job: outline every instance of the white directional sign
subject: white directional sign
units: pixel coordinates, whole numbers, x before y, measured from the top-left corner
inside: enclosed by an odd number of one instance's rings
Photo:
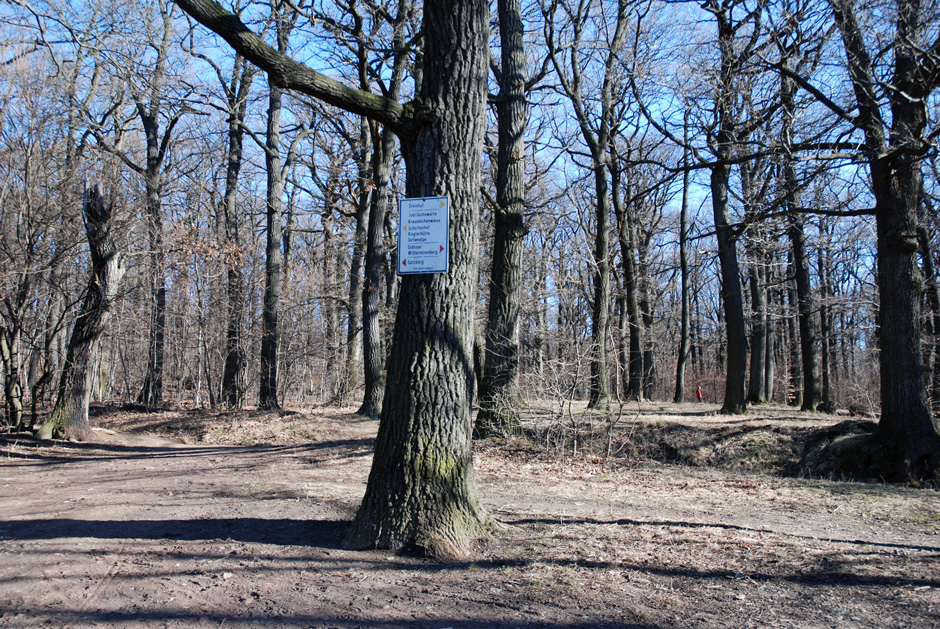
[[[449,197],[422,197],[402,199],[399,204],[398,273],[402,275],[407,274],[447,273],[449,263]]]

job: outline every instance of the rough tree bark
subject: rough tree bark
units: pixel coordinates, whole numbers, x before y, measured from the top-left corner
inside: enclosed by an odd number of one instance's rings
[[[424,21],[425,42],[423,80],[419,94],[421,106],[435,121],[401,138],[407,168],[406,189],[408,197],[449,196],[452,208],[450,225],[451,251],[450,270],[448,274],[406,276],[403,280],[388,367],[388,380],[374,461],[366,494],[345,542],[348,547],[419,548],[434,555],[460,555],[468,552],[471,541],[485,533],[485,516],[478,503],[474,487],[470,446],[476,282],[478,268],[480,160],[483,142],[488,52],[488,6],[480,0],[445,0],[425,4]]]
[[[377,118],[399,132],[406,164],[408,197],[449,195],[451,206],[451,257],[449,274],[407,276],[403,279],[388,369],[389,385],[386,390],[373,464],[364,499],[344,543],[348,548],[417,548],[438,556],[467,554],[474,539],[486,534],[487,517],[478,503],[474,484],[470,443],[473,384],[472,356],[479,239],[479,193],[487,85],[489,14],[486,0],[438,0],[424,6],[424,71],[417,101],[405,107],[389,99],[344,86],[292,60],[263,43],[235,17],[210,0],[179,0],[180,5],[198,20],[223,36],[233,47],[264,69],[278,85],[300,90],[344,108]]]
[[[244,401],[244,390],[239,385],[239,379],[244,367],[245,351],[242,342],[242,322],[245,303],[245,282],[242,270],[242,255],[240,239],[240,219],[237,200],[237,186],[242,163],[244,134],[243,124],[246,116],[249,93],[256,69],[238,55],[233,68],[231,83],[224,86],[229,109],[228,132],[228,145],[225,186],[223,201],[225,251],[226,281],[226,293],[228,300],[228,313],[225,342],[225,355],[221,388],[221,396],[224,403],[232,407],[241,407]]]
[[[259,408],[275,410],[280,408],[278,397],[278,315],[280,296],[282,253],[282,197],[284,184],[280,156],[280,121],[283,91],[269,79],[269,90],[265,160],[267,180],[266,220],[265,283],[262,312],[261,361],[259,396]],[[279,48],[282,39],[279,28]]]
[[[518,404],[517,377],[518,371],[520,299],[523,281],[522,259],[527,228],[524,218],[525,186],[526,64],[521,0],[498,0],[501,59],[498,81],[500,89],[497,99],[498,134],[495,228],[485,344],[486,348],[475,435],[480,437],[495,436],[504,437],[521,433],[521,425],[516,408]]]
[[[721,279],[721,293],[727,336],[725,393],[722,409],[724,413],[737,414],[746,412],[747,340],[739,264],[736,247],[737,238],[731,220],[729,196],[730,165],[734,152],[736,136],[734,107],[735,79],[741,65],[753,49],[754,40],[743,50],[738,49],[735,42],[739,25],[731,24],[734,0],[709,0],[702,6],[715,16],[718,29],[718,42],[720,55],[718,83],[715,96],[716,124],[713,146],[716,162],[711,168],[710,183]],[[755,26],[755,36],[761,30]]]
[[[388,191],[395,159],[395,132],[387,125],[383,125],[380,140],[374,144],[372,170],[374,188],[372,192],[365,257],[365,279],[362,292],[362,316],[364,391],[362,403],[356,414],[375,419],[380,418],[385,388],[383,339],[380,321],[382,294],[381,289],[383,266],[386,261],[384,232],[388,211]],[[405,42],[406,28],[412,12],[411,0],[399,0],[398,10],[393,33],[393,48],[396,52],[387,91],[389,98],[396,101],[399,97],[407,59]]]
[[[88,420],[89,389],[88,380],[88,366],[98,339],[104,330],[111,306],[117,296],[124,269],[112,231],[113,204],[106,202],[96,186],[86,193],[82,210],[91,256],[92,267],[82,304],[70,338],[53,411],[37,432],[37,438],[44,439],[58,437],[84,441],[94,438]]]
[[[921,161],[931,145],[922,135],[927,123],[927,99],[940,83],[940,37],[922,21],[928,17],[919,0],[896,0],[896,35],[893,41],[893,76],[887,91],[891,114],[889,125],[882,116],[879,99],[883,84],[872,63],[852,1],[831,0],[836,23],[841,33],[857,105],[853,118],[844,113],[865,134],[865,149],[875,201],[878,281],[880,300],[878,315],[880,342],[885,345],[880,353],[881,417],[875,432],[856,448],[847,448],[843,454],[842,465],[852,472],[895,480],[916,481],[926,476],[935,476],[940,468],[940,435],[931,415],[924,386],[920,340],[921,278],[917,263],[917,217],[922,182]],[[925,41],[930,34],[936,41]]]

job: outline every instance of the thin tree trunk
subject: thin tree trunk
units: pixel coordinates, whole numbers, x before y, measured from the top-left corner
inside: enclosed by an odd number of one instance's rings
[[[637,248],[638,258],[638,283],[640,290],[640,309],[643,328],[642,375],[642,391],[644,400],[651,400],[655,375],[655,364],[653,351],[652,332],[654,320],[652,312],[652,300],[650,292],[649,245],[648,234],[644,233],[642,239],[638,232],[634,238],[638,244]]]
[[[282,234],[282,209],[283,179],[280,154],[280,125],[282,90],[269,79],[269,93],[265,164],[267,176],[266,247],[265,282],[262,316],[261,360],[259,407],[270,410],[279,409],[278,390],[278,315],[280,297],[282,254],[281,244]]]
[[[357,385],[363,354],[363,272],[365,253],[368,242],[368,229],[371,207],[371,198],[370,189],[374,187],[371,182],[372,124],[367,118],[361,116],[358,152],[356,159],[358,166],[358,183],[359,187],[353,250],[350,265],[348,288],[348,312],[347,321],[345,378],[341,386],[340,397],[344,403],[348,403],[348,398]]]
[[[631,213],[624,203],[624,194],[621,190],[622,186],[622,175],[619,165],[619,159],[614,158],[611,165],[612,196],[615,215],[618,222],[618,240],[624,285],[629,347],[622,377],[625,400],[640,400],[643,394],[643,359],[641,339],[641,311],[639,298],[638,275],[636,267],[635,231]]]
[[[789,380],[787,398],[787,404],[791,406],[802,406],[803,395],[802,358],[802,345],[799,333],[799,300],[794,283],[787,287],[788,314],[787,319],[787,333],[789,352]],[[795,276],[794,254],[792,248],[788,255],[788,265],[789,275]]]
[[[765,326],[767,305],[765,288],[761,280],[761,271],[757,257],[759,252],[753,251],[751,264],[748,272],[749,276],[752,310],[751,354],[750,359],[749,388],[748,402],[754,404],[767,404],[765,381],[766,365],[768,358],[766,351],[767,332]]]
[[[680,287],[680,337],[677,355],[676,376],[674,399],[675,403],[685,402],[685,377],[686,365],[690,351],[690,310],[688,244],[688,208],[690,185],[690,172],[688,168],[688,149],[685,148],[683,158],[683,188],[680,212],[679,237]],[[684,141],[688,141],[688,114],[687,112],[684,127]]]
[[[831,409],[832,405],[831,362],[832,349],[831,332],[831,309],[829,303],[830,294],[828,258],[823,249],[828,239],[824,228],[821,234],[821,242],[817,254],[819,272],[820,314],[821,366],[821,387],[820,396],[821,402]]]
[[[322,257],[322,273],[325,296],[319,301],[324,326],[323,345],[326,352],[326,366],[325,370],[326,388],[326,400],[335,405],[338,388],[344,379],[340,370],[344,362],[338,354],[340,349],[339,336],[340,327],[339,313],[333,292],[338,285],[337,252],[334,232],[334,213],[336,209],[336,196],[339,183],[338,177],[331,174],[328,178],[325,194],[325,205],[321,219],[324,237],[321,253]]]
[[[240,220],[237,198],[238,179],[242,163],[244,130],[242,126],[247,110],[247,98],[256,70],[238,55],[233,71],[233,84],[227,91],[230,113],[228,135],[228,148],[225,191],[223,201],[224,223],[224,241],[230,246],[225,258],[226,276],[226,294],[228,301],[228,312],[225,341],[223,374],[221,386],[221,397],[229,407],[242,407],[244,400],[244,390],[240,385],[240,377],[243,371],[246,354],[242,341],[245,300],[245,285],[240,237]],[[209,373],[207,364],[207,378]]]
[[[385,388],[383,339],[381,320],[382,293],[381,289],[383,266],[387,260],[384,235],[389,216],[388,207],[389,186],[395,161],[395,135],[387,125],[382,127],[380,140],[373,145],[372,171],[374,188],[371,195],[371,207],[369,217],[365,258],[365,279],[362,292],[362,317],[364,392],[362,403],[356,414],[375,419],[380,418]],[[404,52],[405,29],[412,11],[411,0],[399,0],[398,11],[393,34],[393,48],[397,51],[388,88],[389,98],[398,100],[407,57]],[[388,279],[387,301],[392,302],[392,288],[396,282],[391,275]]]

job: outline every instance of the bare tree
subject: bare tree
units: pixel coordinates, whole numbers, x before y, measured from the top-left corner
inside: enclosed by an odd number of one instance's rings
[[[897,0],[894,4],[894,35],[889,39],[892,55],[872,57],[853,2],[832,0],[831,6],[843,43],[856,109],[853,114],[832,102],[803,80],[801,87],[812,88],[838,116],[854,125],[864,135],[864,155],[870,172],[878,239],[879,337],[882,344],[891,343],[880,352],[881,392],[881,417],[876,431],[851,458],[850,469],[893,479],[919,479],[923,474],[935,473],[940,465],[940,436],[931,416],[924,387],[920,340],[920,275],[917,263],[917,223],[922,179],[921,162],[932,141],[923,135],[927,124],[927,100],[940,83],[940,44],[933,15],[925,13],[920,0]],[[881,82],[876,63],[883,59],[893,60],[889,84]],[[891,109],[890,121],[881,113],[884,105]]]
[[[91,260],[90,276],[79,313],[73,328],[58,389],[56,403],[50,416],[37,432],[39,439],[62,437],[83,441],[94,438],[88,421],[89,387],[88,367],[97,342],[106,325],[111,307],[119,295],[119,289],[124,272],[122,257],[112,230],[114,202],[105,201],[97,186],[86,192],[82,209]]]
[[[452,256],[449,274],[407,276],[403,282],[389,368],[390,385],[386,392],[373,466],[364,499],[345,541],[348,547],[416,547],[435,554],[466,554],[471,540],[485,533],[485,517],[475,494],[470,450],[474,308],[478,259],[480,160],[483,141],[488,45],[488,4],[479,0],[430,3],[424,10],[424,62],[418,105],[405,108],[400,103],[337,83],[269,47],[234,16],[215,3],[202,0],[180,0],[184,9],[269,73],[270,78],[286,88],[293,88],[354,112],[376,118],[399,132],[407,166],[407,192],[409,196],[450,196],[452,212],[450,230]]]
[[[545,37],[549,55],[562,92],[571,103],[579,130],[589,151],[595,186],[595,225],[592,325],[593,357],[591,365],[591,383],[589,405],[596,408],[605,408],[609,402],[607,357],[610,290],[609,251],[611,201],[608,174],[609,146],[613,129],[617,122],[613,118],[618,89],[624,88],[619,57],[624,47],[629,19],[629,3],[625,0],[617,0],[615,16],[605,15],[606,5],[589,0],[568,3],[555,0],[543,9],[545,24]],[[585,94],[585,64],[597,63],[602,69],[598,94]],[[584,40],[589,37],[598,43],[589,47]],[[558,23],[558,13],[565,17]],[[589,99],[596,99],[596,105]]]

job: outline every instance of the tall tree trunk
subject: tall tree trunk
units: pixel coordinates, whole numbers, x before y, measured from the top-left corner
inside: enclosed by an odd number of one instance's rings
[[[917,220],[922,182],[921,155],[928,148],[922,134],[927,122],[926,102],[940,81],[937,71],[927,71],[925,66],[935,67],[934,54],[938,44],[927,42],[922,10],[917,0],[898,0],[893,54],[894,72],[889,91],[891,111],[890,127],[883,120],[876,86],[880,84],[864,42],[853,4],[845,0],[830,0],[841,33],[857,104],[856,125],[864,132],[875,207],[879,296],[878,334],[880,344],[881,419],[870,439],[859,449],[847,467],[864,474],[909,481],[936,474],[940,464],[940,434],[928,407],[923,375],[920,335],[921,278],[917,263]]]
[[[394,135],[390,129],[384,127],[379,144],[374,147],[373,166],[373,180],[375,187],[372,193],[367,239],[365,263],[365,280],[362,293],[362,315],[364,390],[363,401],[356,414],[374,419],[379,419],[385,389],[383,340],[380,319],[382,299],[381,285],[383,264],[386,260],[384,229],[388,207],[388,189],[394,157],[395,143]]]
[[[363,271],[365,255],[368,242],[368,230],[371,207],[371,197],[370,190],[374,187],[371,181],[372,140],[373,134],[372,123],[365,117],[361,117],[359,140],[356,159],[358,168],[358,193],[354,243],[349,274],[347,306],[346,364],[344,370],[344,380],[341,386],[340,397],[344,404],[348,402],[348,397],[356,387],[363,355]]]
[[[265,162],[267,177],[265,286],[263,299],[261,349],[261,365],[259,399],[259,408],[273,410],[281,408],[278,398],[278,316],[281,287],[282,240],[282,198],[284,185],[280,154],[280,122],[282,103],[282,90],[269,79],[269,90]]]
[[[745,386],[747,373],[747,339],[739,267],[733,230],[731,224],[728,198],[730,166],[722,164],[712,167],[711,187],[714,218],[716,229],[721,278],[721,295],[727,335],[726,364],[726,386],[722,411],[726,413],[737,414],[746,412]]]
[[[714,148],[717,163],[711,167],[710,185],[720,267],[721,293],[727,338],[726,361],[726,384],[722,412],[733,414],[746,413],[747,341],[740,272],[736,248],[737,239],[731,221],[729,197],[730,163],[733,156],[736,138],[734,110],[736,71],[744,53],[735,50],[736,29],[730,21],[732,17],[727,4],[710,0],[704,6],[715,15],[718,26],[718,42],[720,53],[719,82],[715,99],[717,121]]]
[[[148,142],[148,167],[145,179],[147,225],[151,256],[150,281],[150,333],[148,347],[148,360],[143,383],[137,402],[148,409],[159,407],[163,399],[163,370],[165,358],[166,315],[166,266],[163,239],[162,208],[160,193],[162,185],[162,177],[159,164],[154,164],[154,168],[149,167],[153,159],[152,152],[157,149],[155,133],[152,140],[150,130],[146,125]]]
[[[344,543],[349,548],[417,548],[436,555],[462,555],[468,552],[473,539],[485,534],[486,517],[478,502],[473,477],[470,436],[472,427],[471,405],[474,384],[473,351],[479,254],[479,193],[487,84],[489,16],[487,2],[480,0],[442,0],[424,6],[424,72],[418,101],[427,109],[429,122],[417,126],[413,135],[401,138],[407,167],[407,193],[408,197],[450,196],[450,270],[447,274],[410,275],[403,278],[389,364],[387,386],[372,469],[364,498]]]
[[[592,344],[591,373],[588,408],[605,409],[609,403],[608,350],[608,329],[610,297],[609,244],[609,231],[610,199],[606,165],[601,164],[594,167],[596,199],[596,226],[594,248],[592,285],[593,283],[592,326],[591,334]]]
[[[677,356],[675,390],[673,401],[678,404],[685,401],[685,379],[686,365],[690,352],[690,310],[688,244],[688,208],[690,185],[690,172],[688,168],[688,149],[685,148],[683,158],[683,188],[680,212],[679,235],[680,291],[680,336]],[[684,140],[688,142],[688,114],[687,112],[684,127]]]
[[[636,243],[634,223],[630,209],[624,203],[625,194],[622,190],[622,173],[620,168],[619,159],[615,157],[611,164],[612,195],[614,210],[618,223],[618,240],[623,277],[629,344],[622,380],[625,400],[640,400],[643,395],[643,365],[641,315],[638,275],[636,260]]]
[[[395,159],[395,133],[386,125],[382,125],[380,141],[373,144],[372,170],[374,187],[371,198],[365,258],[365,279],[362,292],[362,320],[364,389],[363,402],[357,411],[358,415],[376,419],[380,417],[385,388],[383,338],[381,326],[382,282],[383,266],[387,261],[384,233],[389,218],[388,205],[389,183],[392,176]],[[398,11],[393,31],[393,47],[396,53],[388,88],[389,99],[398,99],[407,60],[405,41],[406,28],[412,12],[411,0],[399,0]],[[395,284],[394,277],[388,277],[387,301],[392,302],[392,288]]]
[[[792,264],[796,287],[798,328],[799,332],[802,382],[800,404],[802,410],[814,412],[822,400],[819,385],[819,372],[816,359],[817,341],[812,318],[815,306],[812,292],[803,216],[799,212],[799,186],[794,162],[791,153],[793,127],[795,120],[795,82],[787,76],[782,76],[781,81],[782,124],[781,135],[786,154],[783,164],[783,182],[785,193],[785,206],[789,213],[787,233],[792,247]]]
[[[228,148],[225,187],[223,202],[224,224],[224,240],[228,250],[225,255],[227,308],[228,312],[226,328],[223,373],[221,387],[221,395],[224,403],[231,407],[241,407],[244,402],[244,390],[239,383],[244,367],[246,353],[242,343],[242,332],[245,301],[245,285],[240,237],[240,219],[237,198],[238,180],[242,163],[244,131],[243,124],[247,109],[247,98],[256,70],[240,56],[237,56],[232,75],[232,85],[226,88],[229,109]]]
[[[819,371],[816,358],[817,339],[813,322],[814,300],[812,294],[808,256],[806,251],[802,217],[792,213],[788,230],[793,252],[793,267],[796,286],[798,314],[802,381],[801,408],[807,411],[814,411],[821,402],[821,394],[819,384]]]
[[[163,398],[163,375],[166,334],[166,253],[164,249],[161,195],[164,182],[163,168],[173,130],[185,108],[170,116],[162,136],[159,129],[164,101],[163,88],[166,77],[166,68],[171,41],[173,37],[172,22],[174,18],[172,5],[161,6],[163,23],[162,38],[155,46],[156,59],[147,99],[135,92],[134,97],[138,115],[145,134],[146,152],[146,163],[144,168],[129,163],[134,170],[143,176],[145,187],[145,209],[151,258],[150,333],[147,364],[143,383],[137,402],[149,409],[161,406]]]
[[[517,380],[519,356],[519,330],[520,302],[523,279],[522,259],[527,228],[524,219],[525,190],[526,64],[521,0],[498,0],[498,11],[501,53],[500,90],[497,104],[498,132],[495,227],[485,341],[486,347],[483,374],[475,432],[477,436],[506,436],[521,433],[521,426],[516,408],[518,401]]]
[[[83,207],[83,216],[91,253],[92,267],[84,298],[69,341],[65,362],[59,384],[56,403],[48,419],[36,433],[40,440],[61,437],[82,441],[94,438],[88,420],[89,386],[88,365],[98,340],[105,328],[111,306],[117,296],[124,269],[112,232],[112,204],[107,203],[96,186],[87,192]]]
[[[554,40],[554,14],[549,15],[545,23],[549,56],[563,90],[571,103],[583,138],[591,155],[595,187],[595,237],[593,253],[592,353],[589,395],[589,408],[606,408],[609,403],[607,360],[607,342],[610,299],[609,240],[611,200],[607,177],[611,158],[608,154],[614,130],[615,91],[621,83],[618,61],[618,56],[623,47],[629,15],[627,0],[618,0],[616,24],[607,46],[604,71],[596,121],[592,120],[581,92],[582,72],[579,50],[584,32],[583,25],[588,19],[589,3],[582,3],[576,12],[567,12],[567,18],[573,21],[573,40],[566,45],[563,51],[558,49]],[[568,56],[567,60],[560,56],[562,52]]]

